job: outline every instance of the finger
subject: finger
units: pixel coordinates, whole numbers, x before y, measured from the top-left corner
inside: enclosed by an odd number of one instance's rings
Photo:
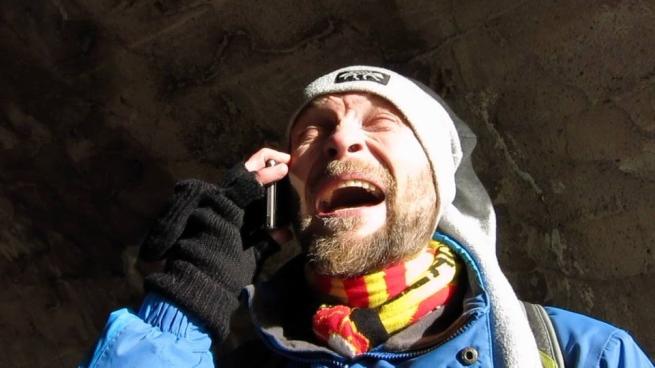
[[[278,181],[285,177],[288,173],[288,167],[286,163],[281,163],[274,166],[269,167],[265,167],[255,172],[254,173],[256,179],[260,184],[265,185]]]
[[[257,171],[266,167],[266,162],[271,159],[276,161],[278,163],[282,163],[287,164],[290,160],[290,155],[284,152],[279,151],[269,148],[262,148],[245,161],[245,165],[247,170],[252,172]]]

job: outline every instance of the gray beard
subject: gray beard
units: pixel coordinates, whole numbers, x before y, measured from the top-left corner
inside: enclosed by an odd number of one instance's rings
[[[344,217],[320,218],[308,216],[297,219],[294,224],[302,248],[306,251],[310,267],[317,273],[337,277],[351,277],[371,273],[408,258],[416,254],[425,247],[432,236],[432,225],[436,212],[436,196],[431,174],[428,168],[414,179],[406,182],[416,184],[406,189],[399,198],[395,182],[387,172],[379,168],[363,168],[350,162],[335,162],[327,166],[328,174],[341,174],[356,167],[365,172],[376,172],[376,175],[382,175],[389,191],[386,196],[387,214],[385,225],[374,233],[364,237],[353,239],[352,231],[367,220],[356,217]]]

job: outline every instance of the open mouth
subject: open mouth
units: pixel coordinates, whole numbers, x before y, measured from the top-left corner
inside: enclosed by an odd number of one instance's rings
[[[328,215],[340,210],[374,206],[383,202],[385,198],[384,192],[376,185],[368,181],[362,180],[347,180],[343,181],[338,181],[334,182],[321,191],[317,201],[316,207],[320,215]]]

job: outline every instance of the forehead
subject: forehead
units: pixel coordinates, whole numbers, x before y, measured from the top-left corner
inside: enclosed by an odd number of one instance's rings
[[[392,113],[400,118],[406,125],[406,120],[403,114],[389,101],[379,96],[364,92],[348,92],[344,93],[338,93],[328,94],[317,97],[306,104],[297,114],[289,127],[288,132],[292,131],[298,121],[303,119],[316,117],[316,115],[328,116],[337,114],[344,111],[348,108],[364,109],[371,111],[379,111]]]
[[[402,115],[392,103],[381,97],[373,94],[362,92],[349,92],[345,93],[338,93],[323,95],[316,98],[307,104],[298,115],[299,116],[308,111],[315,110],[337,110],[345,108],[370,108],[387,110],[394,113],[399,116]]]

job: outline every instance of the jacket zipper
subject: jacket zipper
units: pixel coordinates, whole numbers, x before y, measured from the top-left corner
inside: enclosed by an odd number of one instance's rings
[[[293,353],[289,352],[285,347],[281,346],[275,341],[271,341],[268,336],[262,334],[262,338],[265,344],[269,346],[273,351],[279,354],[292,361],[303,363],[310,365],[315,364],[322,364],[326,366],[329,366],[341,368],[348,368],[349,364],[344,361],[340,361],[336,359],[316,358],[303,357]]]
[[[413,358],[430,352],[438,348],[449,341],[460,335],[476,321],[478,316],[471,316],[467,320],[459,324],[459,325],[455,331],[437,342],[433,345],[429,347],[418,350],[408,352],[390,353],[379,353],[373,352],[364,354],[363,357],[368,357],[387,360],[401,360]]]
[[[439,341],[432,346],[422,349],[409,352],[399,353],[366,353],[351,362],[355,363],[362,358],[371,358],[398,361],[417,357],[432,351],[463,333],[468,328],[477,320],[477,316],[469,316],[471,317],[459,324],[455,331]],[[348,363],[330,359],[320,359],[304,358],[287,352],[286,349],[279,349],[276,350],[290,360],[308,364],[321,364],[343,368],[349,367]]]

